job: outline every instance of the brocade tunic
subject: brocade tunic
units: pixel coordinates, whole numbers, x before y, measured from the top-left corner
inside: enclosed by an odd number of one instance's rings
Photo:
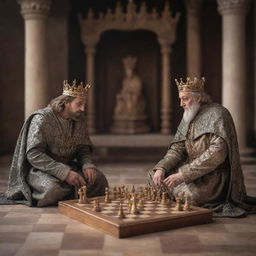
[[[212,133],[205,134],[194,140],[192,139],[194,136],[194,123],[192,120],[187,136],[187,140],[185,141],[174,143],[168,151],[164,158],[153,169],[162,169],[166,171],[166,176],[168,176],[174,172],[180,172],[184,178],[184,182],[174,188],[173,193],[175,197],[189,196],[191,199],[193,204],[198,205],[208,202],[213,202],[221,200],[227,188],[230,170],[227,157],[228,153],[228,148],[225,141],[220,137]]]

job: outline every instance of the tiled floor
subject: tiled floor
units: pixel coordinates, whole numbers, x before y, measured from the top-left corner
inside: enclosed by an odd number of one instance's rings
[[[193,256],[202,255],[210,255],[229,256],[237,255],[241,256],[246,255],[256,255],[256,215],[251,215],[246,218],[237,219],[225,218],[214,219],[213,223],[205,225],[194,226],[122,239],[117,239],[111,236],[107,235],[58,213],[57,207],[39,208],[31,208],[20,205],[5,206],[0,206],[0,255],[6,256],[11,255],[23,256],[38,255],[51,256],[55,255],[64,256],[84,255],[97,256],[132,256],[185,255]],[[141,163],[139,164],[128,163],[124,164],[102,164],[98,166],[107,176],[111,185],[116,184],[140,184],[145,183],[145,177],[148,169],[152,167],[154,163]],[[256,165],[247,165],[243,166],[248,194],[256,196]],[[10,162],[10,158],[0,157],[0,189],[2,192],[5,188],[8,175],[8,169]]]

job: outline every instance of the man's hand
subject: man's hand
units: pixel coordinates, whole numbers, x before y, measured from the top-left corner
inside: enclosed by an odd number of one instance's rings
[[[86,185],[86,183],[83,177],[76,172],[71,170],[70,171],[66,179],[65,180],[68,184],[79,187],[85,185]]]
[[[85,176],[86,177],[88,178],[88,182],[89,184],[93,184],[95,182],[97,174],[96,170],[93,168],[87,168],[83,170],[83,172]]]
[[[169,176],[165,179],[164,178],[164,183],[171,189],[172,189],[183,182],[184,180],[184,179],[181,173],[177,173],[173,174]]]
[[[163,181],[165,176],[165,172],[163,170],[159,169],[157,170],[156,170],[154,175],[153,180],[155,184],[155,185],[159,186],[161,185]]]

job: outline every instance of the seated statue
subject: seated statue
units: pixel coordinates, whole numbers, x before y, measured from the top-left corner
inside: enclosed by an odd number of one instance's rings
[[[176,80],[179,92],[180,104],[184,110],[183,117],[172,142],[165,156],[153,169],[149,171],[148,180],[152,186],[163,186],[168,189],[170,197],[181,198],[189,198],[192,204],[212,209],[215,216],[224,217],[240,217],[250,213],[256,213],[256,199],[247,195],[244,183],[235,128],[232,117],[228,110],[219,104],[212,102],[209,96],[204,91],[204,87],[205,79],[193,79],[187,78],[186,82]]]
[[[126,77],[122,80],[122,87],[121,92],[117,94],[116,98],[117,102],[114,112],[114,118],[115,122],[112,128],[112,132],[123,133],[128,133],[145,132],[149,131],[149,127],[146,123],[147,116],[146,115],[146,106],[145,99],[142,93],[142,84],[141,80],[138,75],[134,74],[134,70],[137,59],[138,58],[129,56],[123,59],[123,60]]]

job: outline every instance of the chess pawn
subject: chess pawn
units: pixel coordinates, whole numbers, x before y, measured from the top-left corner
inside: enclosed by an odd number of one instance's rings
[[[109,195],[109,191],[107,187],[105,190],[105,203],[110,203],[111,201]]]
[[[167,192],[163,192],[162,195],[161,204],[164,205],[168,205],[168,203]]]
[[[190,211],[191,209],[190,203],[190,199],[187,197],[186,196],[184,207],[183,206],[184,211]]]
[[[121,220],[122,219],[126,217],[123,210],[123,205],[121,200],[119,207],[118,216]]]
[[[94,200],[94,204],[93,211],[98,212],[102,211],[101,210],[99,202],[99,199],[98,198]]]
[[[132,193],[134,194],[135,192],[135,186],[133,184],[131,192]]]
[[[132,203],[130,198],[129,197],[127,205],[128,211],[129,212],[131,212],[132,207]]]
[[[182,211],[182,207],[181,200],[180,198],[176,198],[176,205],[174,209],[176,211]]]
[[[157,203],[161,203],[161,191],[159,190],[158,189],[157,194],[156,201]]]
[[[136,195],[134,195],[131,201],[132,201],[131,212],[131,214],[139,214],[139,211],[137,207],[137,201],[136,203],[137,199],[136,201]]]
[[[141,212],[144,208],[144,200],[143,199],[139,199],[138,206],[138,207]]]
[[[83,204],[83,192],[82,188],[79,188],[78,192],[79,196],[78,204]]]

